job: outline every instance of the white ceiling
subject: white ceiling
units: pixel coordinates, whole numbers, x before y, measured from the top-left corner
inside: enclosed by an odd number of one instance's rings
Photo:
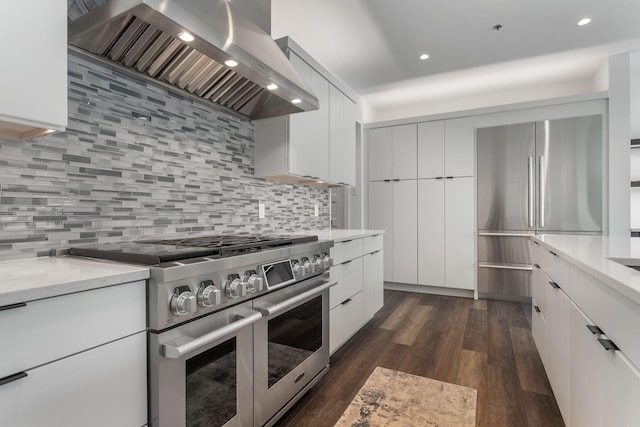
[[[501,91],[506,94],[514,88],[553,88],[539,93],[571,93],[602,89],[597,80],[609,55],[640,49],[640,0],[302,0],[272,0],[272,34],[275,39],[288,34],[318,61],[357,91],[372,110],[396,109],[403,104],[438,102],[449,99]],[[592,24],[580,27],[576,23],[583,17],[592,18]],[[373,118],[394,118],[392,114],[372,114]],[[424,62],[417,59],[421,53],[428,53],[431,57]],[[491,28],[497,24],[504,26],[499,32]]]

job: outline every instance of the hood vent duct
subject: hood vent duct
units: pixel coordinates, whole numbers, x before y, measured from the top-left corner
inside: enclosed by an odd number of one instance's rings
[[[73,11],[93,9],[69,23],[69,44],[171,85],[253,119],[264,118],[317,109],[318,101],[275,42],[267,33],[235,9],[225,0],[110,0],[96,8],[94,0],[75,0],[75,8],[69,8],[70,19]],[[185,32],[194,37],[192,41],[183,41],[178,36]],[[222,64],[229,60],[236,61],[239,65],[232,67]],[[273,90],[266,89],[268,85],[278,86]]]

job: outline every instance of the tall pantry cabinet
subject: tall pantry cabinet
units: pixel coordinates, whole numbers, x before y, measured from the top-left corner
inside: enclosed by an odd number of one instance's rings
[[[474,290],[475,229],[474,174],[474,128],[473,117],[461,118],[368,129],[369,183],[369,228],[385,229],[385,281],[408,284],[469,290]]]

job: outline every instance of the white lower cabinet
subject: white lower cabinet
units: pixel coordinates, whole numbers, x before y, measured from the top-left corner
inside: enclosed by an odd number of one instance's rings
[[[474,196],[473,177],[457,177],[446,179],[418,179],[417,233],[418,237],[418,272],[417,283],[423,285],[472,290],[474,286],[475,235],[474,212]]]
[[[566,425],[572,427],[630,427],[640,425],[640,373],[632,358],[635,354],[637,338],[632,338],[630,331],[631,320],[640,312],[640,307],[574,265],[554,254],[550,257],[537,249],[534,253],[534,263],[541,268],[534,267],[532,281],[532,333],[556,399]],[[629,349],[630,358],[624,350]],[[547,276],[546,269],[552,273]]]
[[[123,426],[138,427],[144,425],[147,419],[146,384],[146,333],[142,332],[119,340],[27,371],[27,376],[0,386],[0,425],[15,427],[34,427],[38,426],[57,427],[102,427]]]
[[[332,354],[362,327],[383,306],[383,238],[382,234],[372,236],[355,238],[344,241],[336,241],[331,251],[331,257],[334,263],[330,271],[331,279],[339,282],[330,289],[330,353]]]
[[[110,426],[139,427],[147,423],[147,398],[145,282],[139,281],[19,304],[0,310],[0,342],[2,346],[0,353],[0,426],[23,427],[45,426],[50,427]]]

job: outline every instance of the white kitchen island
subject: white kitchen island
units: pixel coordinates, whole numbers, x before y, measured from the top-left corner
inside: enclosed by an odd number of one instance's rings
[[[118,426],[139,427],[147,423],[146,376],[146,280],[149,276],[148,268],[68,257],[43,257],[0,262],[0,425],[16,427],[37,426]]]
[[[640,272],[626,265],[640,265],[640,238],[618,238],[601,236],[541,235],[532,237],[532,249],[534,266],[532,280],[532,334],[563,417],[567,426],[636,426],[640,415],[640,408],[637,404],[640,399],[640,342],[636,329],[640,322]]]

